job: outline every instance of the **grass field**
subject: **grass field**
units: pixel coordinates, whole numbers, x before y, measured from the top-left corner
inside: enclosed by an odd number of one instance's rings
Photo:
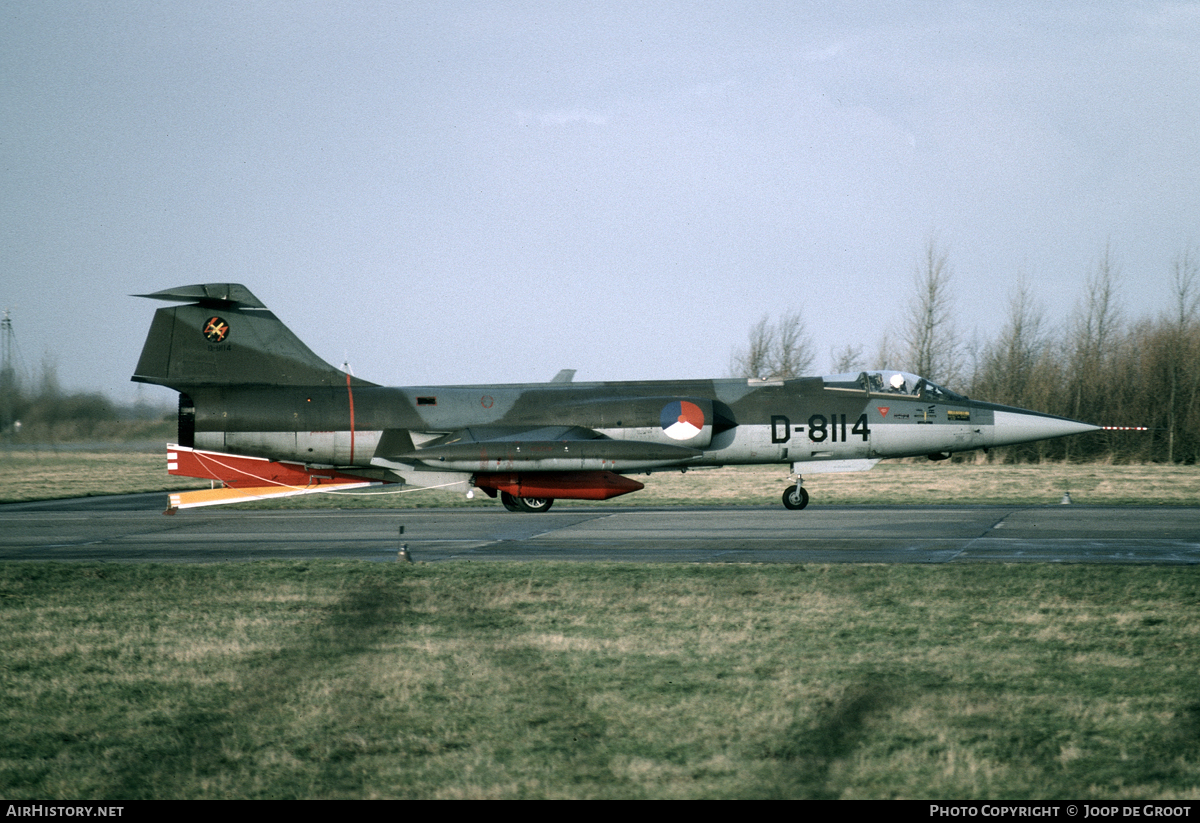
[[[256,798],[944,798],[1196,799],[1200,796],[1199,569],[1110,566],[808,566],[460,563],[401,565],[329,561],[188,566],[12,563],[0,565],[1,657],[5,699],[0,710],[0,797],[15,799]]]
[[[884,462],[868,472],[808,475],[805,480],[814,505],[855,504],[1058,504],[1067,491],[1075,502],[1114,505],[1200,505],[1200,466],[1073,464],[1010,465],[978,463]],[[209,487],[205,481],[169,476],[165,470],[165,449],[162,453],[96,452],[0,451],[0,502]],[[788,480],[786,466],[770,467],[731,467],[635,476],[647,489],[602,503],[608,505],[777,505]],[[460,494],[431,491],[402,491],[383,486],[377,491],[324,494],[242,505],[258,508],[492,506],[499,504],[480,493],[470,502]]]
[[[677,565],[510,563],[380,564],[324,561],[201,565],[0,563],[0,795],[8,799],[259,798],[943,798],[1200,799],[1200,568],[1085,565]],[[1200,474],[1194,467],[897,463],[860,474],[811,476],[814,505],[845,503],[1057,503],[1065,490],[1079,503],[1197,505]],[[186,487],[191,481],[167,477],[162,454],[0,453],[0,498],[15,500]],[[770,469],[721,469],[650,477],[627,504],[778,504],[784,473]],[[492,500],[420,493],[369,498],[302,497],[305,505],[498,505]]]
[[[206,482],[190,478],[181,478],[168,475],[166,467],[166,446],[160,452],[49,450],[0,450],[0,503],[114,494],[121,494],[208,487]]]

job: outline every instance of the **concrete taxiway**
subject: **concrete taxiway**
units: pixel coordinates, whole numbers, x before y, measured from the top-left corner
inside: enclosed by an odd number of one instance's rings
[[[163,517],[165,494],[0,505],[0,560],[207,562],[310,558],[347,558],[393,562],[404,544],[416,561],[509,560],[669,562],[770,562],[803,563],[851,562],[918,563],[1009,562],[1200,564],[1200,508],[1059,506],[813,507],[799,513],[779,508],[642,508],[559,504],[547,514],[508,513],[501,508],[249,511],[198,509]]]

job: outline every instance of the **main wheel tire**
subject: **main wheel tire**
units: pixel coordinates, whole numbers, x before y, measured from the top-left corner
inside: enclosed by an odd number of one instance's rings
[[[799,510],[803,509],[808,505],[809,499],[809,493],[802,487],[793,485],[787,488],[783,494],[782,501],[786,508],[793,510]]]
[[[516,498],[511,493],[501,491],[501,501],[505,509],[511,512],[519,512],[524,510],[519,504]]]
[[[548,511],[551,507],[554,501],[552,498],[528,498],[522,497],[516,499],[518,505],[522,511],[533,513],[540,513]]]

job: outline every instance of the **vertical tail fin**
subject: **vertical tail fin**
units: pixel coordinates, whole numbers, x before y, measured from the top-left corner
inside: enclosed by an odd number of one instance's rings
[[[245,287],[239,284],[205,284],[175,288],[139,296],[189,304],[157,310],[132,380],[168,386],[181,392],[204,387],[239,386],[279,386],[362,385],[374,384],[352,377],[323,361],[302,342]]]

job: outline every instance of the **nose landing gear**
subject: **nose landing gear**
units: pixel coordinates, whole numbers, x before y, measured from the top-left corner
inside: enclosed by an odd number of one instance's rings
[[[799,510],[803,509],[808,505],[809,499],[809,494],[800,484],[787,487],[782,496],[782,501],[785,507],[791,510]]]

